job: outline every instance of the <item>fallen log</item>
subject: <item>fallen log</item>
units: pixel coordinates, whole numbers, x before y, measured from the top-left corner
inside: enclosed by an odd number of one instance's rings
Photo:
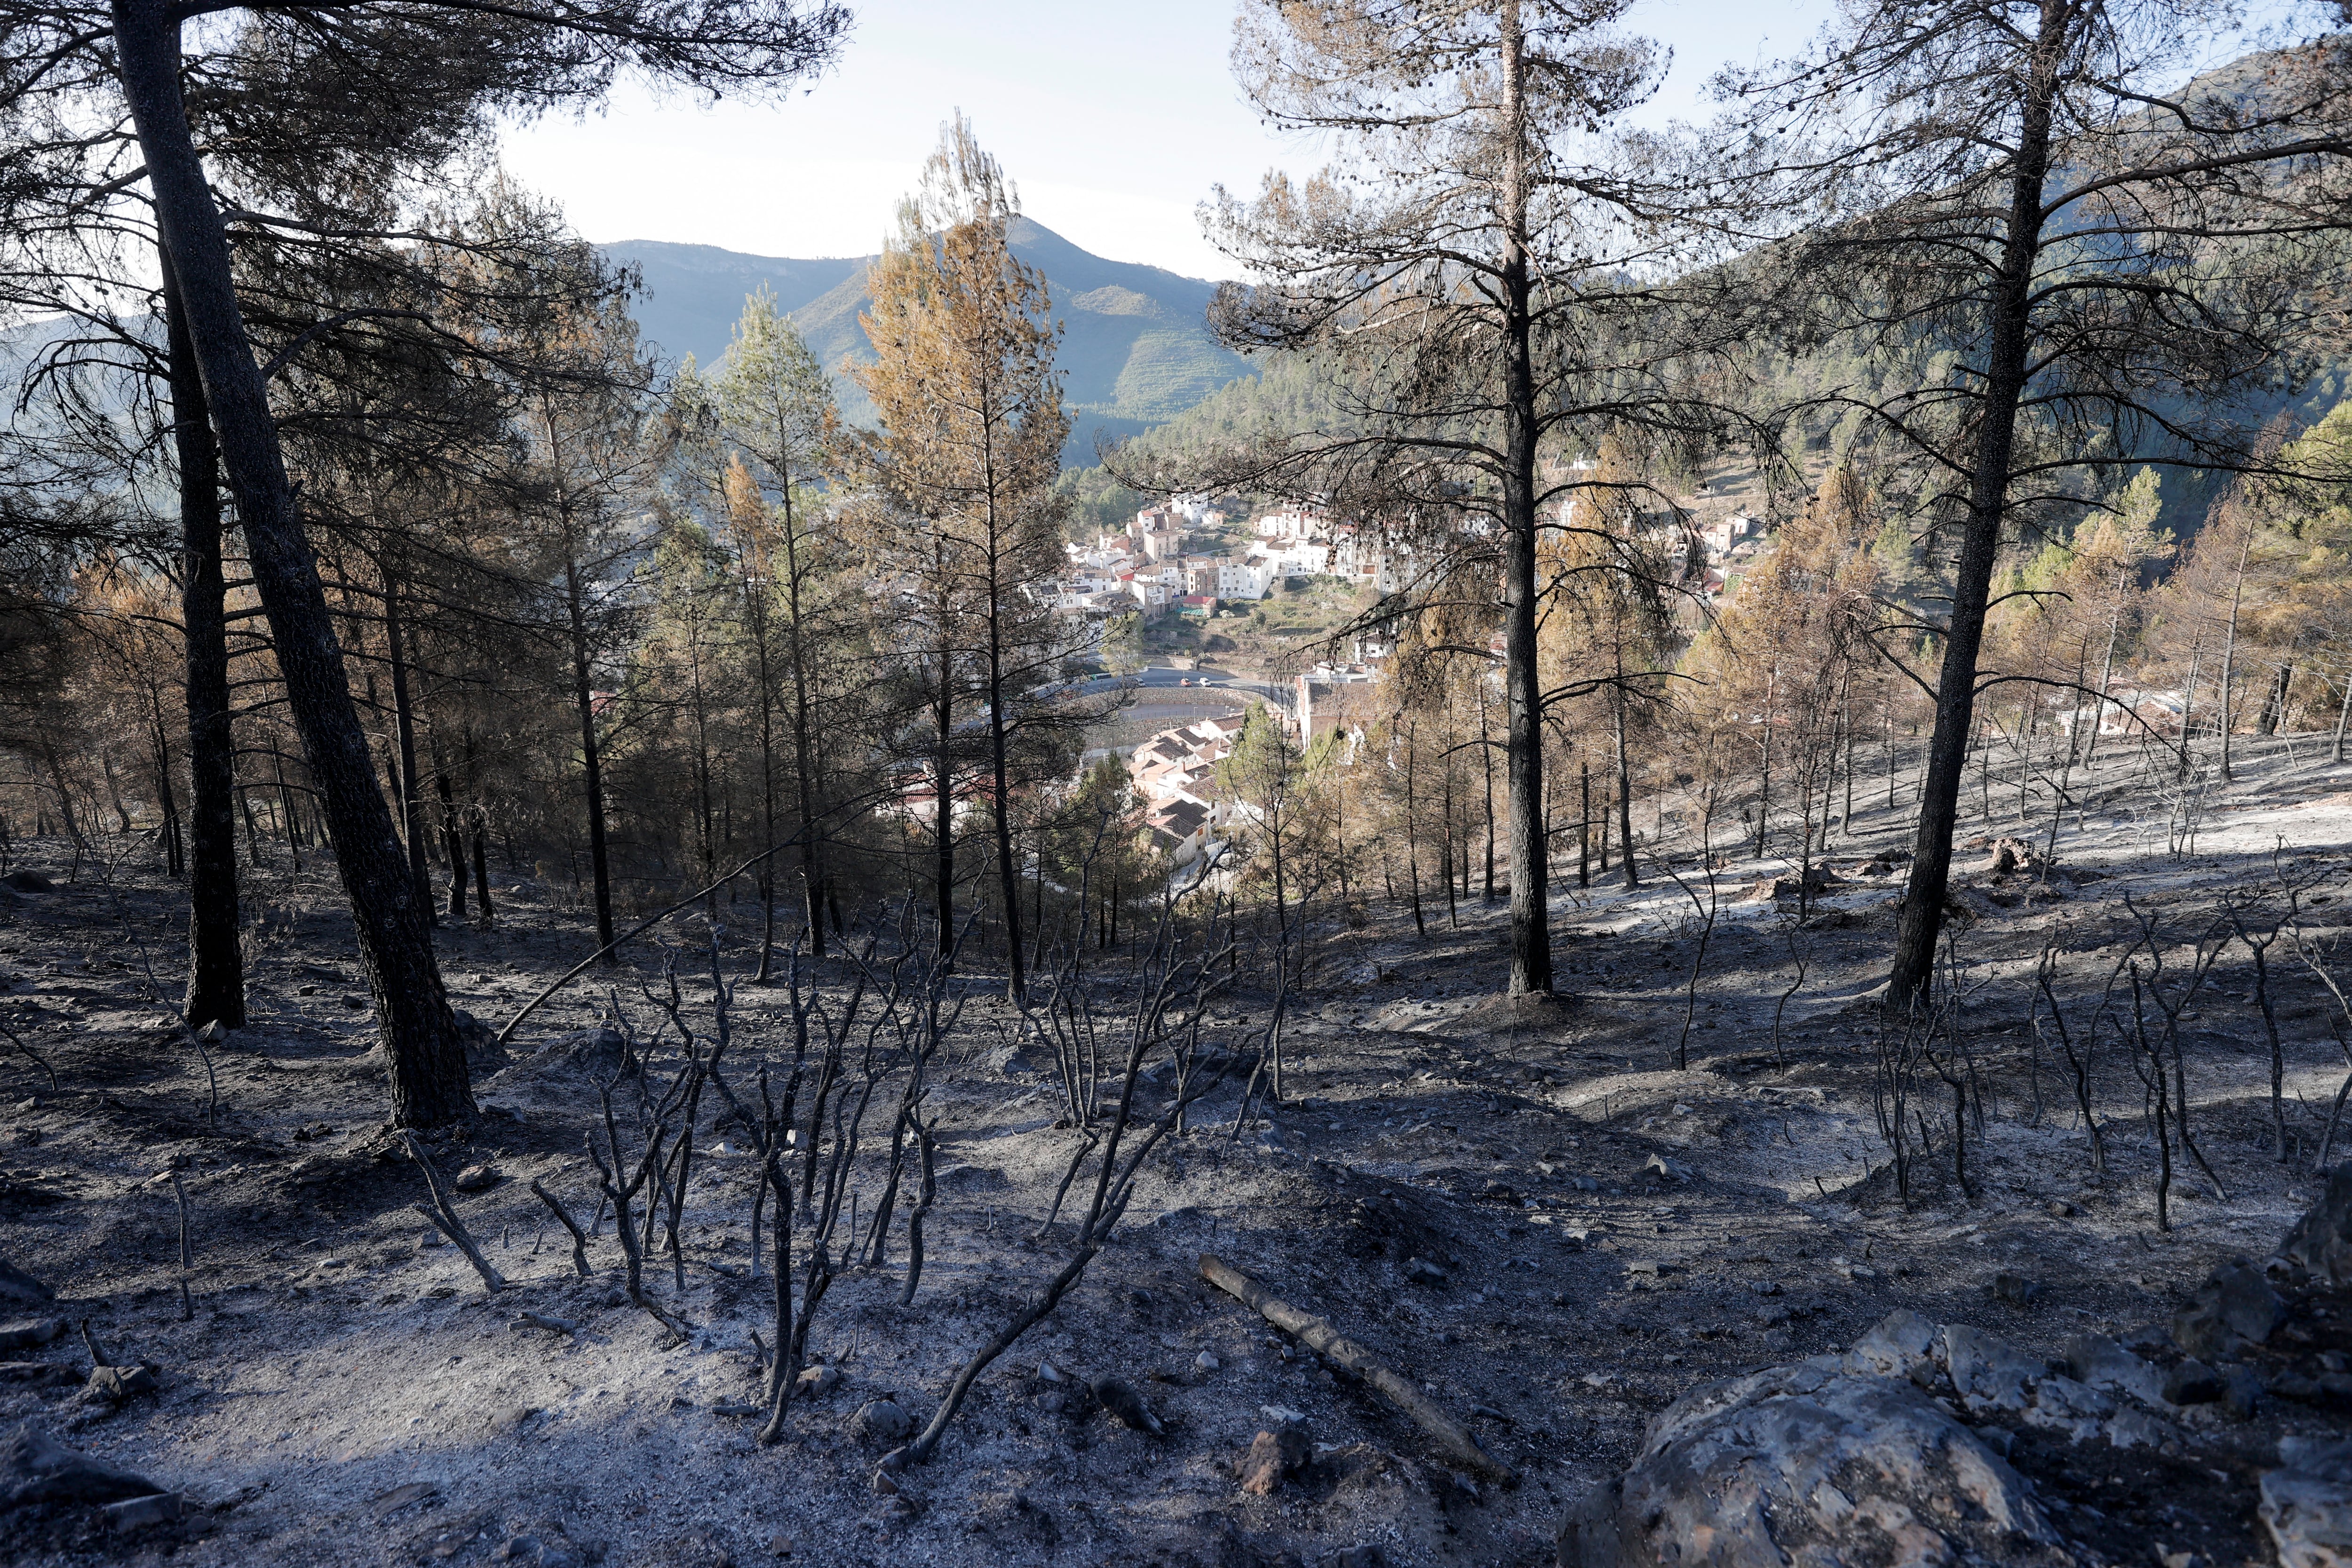
[[[1328,1321],[1288,1305],[1215,1256],[1202,1253],[1197,1265],[1201,1275],[1328,1360],[1369,1383],[1424,1430],[1456,1462],[1505,1481],[1515,1479],[1511,1468],[1479,1447],[1471,1434],[1414,1384],[1377,1360],[1369,1351],[1340,1334]]]

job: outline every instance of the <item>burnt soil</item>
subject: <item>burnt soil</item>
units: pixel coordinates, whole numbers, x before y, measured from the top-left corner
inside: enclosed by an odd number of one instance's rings
[[[2176,1168],[2162,1230],[2143,1086],[2112,1043],[2091,1068],[2107,1168],[2096,1172],[2056,1046],[2030,1006],[2039,954],[2060,948],[2059,994],[2080,1026],[2134,929],[2123,894],[2161,920],[2175,965],[2223,895],[2339,865],[2352,835],[2352,773],[2310,761],[2310,744],[2251,759],[2191,856],[2169,852],[2128,756],[2058,852],[2083,881],[1967,879],[1955,945],[1983,1109],[1955,1173],[1948,1104],[1924,1097],[1929,1142],[1896,1185],[1874,1097],[1878,984],[1900,880],[1864,868],[1906,832],[1904,809],[1862,811],[1832,856],[1844,879],[1806,912],[1738,895],[1782,861],[1727,866],[1686,1037],[1683,1023],[1705,892],[1562,890],[1556,910],[1562,1002],[1532,1011],[1504,1005],[1503,910],[1472,894],[1423,935],[1395,915],[1323,935],[1287,1037],[1288,1099],[1238,1130],[1229,1088],[1150,1168],[1127,1224],[1069,1299],[984,1374],[935,1461],[881,1485],[852,1414],[886,1396],[925,1419],[961,1361],[1060,1266],[1070,1227],[1036,1234],[1075,1141],[1050,1079],[995,1065],[1014,1016],[979,972],[939,1085],[940,1189],[921,1292],[900,1307],[904,1247],[835,1285],[810,1342],[843,1380],[793,1411],[784,1442],[753,1442],[770,1284],[751,1268],[752,1163],[704,1112],[677,1286],[664,1258],[650,1288],[692,1331],[682,1342],[623,1299],[609,1222],[581,1279],[529,1183],[594,1208],[582,1140],[597,1101],[584,1068],[541,1047],[594,1021],[660,958],[567,993],[477,1066],[483,1120],[445,1162],[492,1166],[498,1180],[456,1202],[510,1284],[494,1296],[414,1210],[425,1186],[383,1133],[383,1078],[331,867],[276,859],[247,875],[253,1019],[204,1058],[170,1017],[185,935],[179,891],[127,840],[110,867],[47,840],[14,847],[58,886],[0,907],[0,1020],[48,1064],[0,1054],[0,1255],[53,1286],[57,1303],[17,1315],[82,1321],[113,1362],[153,1363],[160,1390],[117,1405],[86,1397],[79,1335],[9,1354],[62,1370],[0,1384],[0,1429],[26,1421],[190,1499],[186,1520],[110,1532],[86,1510],[22,1510],[0,1521],[0,1559],[14,1562],[1170,1564],[1318,1563],[1370,1543],[1392,1564],[1546,1563],[1564,1500],[1630,1462],[1649,1416],[1696,1384],[1844,1345],[1895,1307],[1990,1328],[2044,1355],[2088,1331],[2161,1352],[2161,1325],[2217,1262],[2266,1256],[2318,1189],[2313,1164],[2344,1069],[2324,988],[2280,946],[2271,977],[2284,1047],[2288,1159],[2273,1157],[2268,1048],[2244,949],[2230,951],[2184,1016],[2193,1131],[2214,1174]],[[2268,1562],[2253,1490],[2283,1433],[2340,1427],[2325,1402],[2269,1399],[2251,1421],[2200,1406],[2168,1449],[2118,1450],[2021,1433],[2012,1452],[2092,1562]],[[1425,1386],[1517,1475],[1508,1486],[1461,1474],[1401,1415],[1199,1277],[1205,1250],[1331,1323]],[[583,914],[528,878],[505,888],[498,929],[437,932],[455,1003],[496,1024],[593,946]],[[782,1058],[790,1034],[782,993],[743,984],[735,996],[736,1072]],[[1243,1492],[1239,1461],[1260,1429],[1300,1423],[1311,1462],[1268,1496]],[[2281,1354],[2326,1357],[2352,1305],[2301,1296]],[[1159,1437],[1118,1425],[1077,1390],[1101,1373],[1128,1379],[1165,1425]],[[1207,1034],[1237,1044],[1268,1004],[1245,990],[1222,1002]],[[189,1200],[193,1315],[183,1320],[173,1168]],[[2305,941],[2323,956],[2339,933],[2336,902],[2306,907]],[[681,946],[704,940],[698,917],[662,932]]]

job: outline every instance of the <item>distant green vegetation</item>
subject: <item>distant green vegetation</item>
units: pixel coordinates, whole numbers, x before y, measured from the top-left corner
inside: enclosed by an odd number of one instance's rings
[[[1065,336],[1056,358],[1074,428],[1065,460],[1084,467],[1094,463],[1096,438],[1125,439],[1187,411],[1252,368],[1216,342],[1203,319],[1215,285],[1145,265],[1116,262],[1094,256],[1029,219],[1013,225],[1012,247],[1023,261],[1044,271]],[[742,256],[713,248],[631,241],[606,247],[613,259],[640,266],[650,292],[635,308],[647,336],[675,356],[692,353],[707,369],[722,355],[746,292],[766,281],[829,373],[843,416],[853,424],[871,424],[875,410],[861,390],[842,373],[844,365],[873,360],[859,318],[868,307],[865,258],[815,262]]]

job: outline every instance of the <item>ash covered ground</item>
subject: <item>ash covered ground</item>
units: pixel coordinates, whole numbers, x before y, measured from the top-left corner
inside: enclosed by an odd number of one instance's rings
[[[1895,1313],[1990,1333],[2030,1363],[2021,1403],[1973,1395],[1948,1352],[1914,1378],[2033,1489],[2056,1561],[2231,1564],[2275,1559],[2262,1486],[2288,1447],[2343,1434],[2352,1318],[2325,1278],[2273,1276],[2277,1324],[2226,1352],[2181,1342],[2175,1319],[2235,1258],[2261,1268],[2325,1189],[2317,1162],[2347,1068],[2337,1002],[2321,980],[2344,934],[2352,776],[2308,741],[2265,743],[2179,845],[2179,799],[2132,754],[2113,758],[2057,835],[2054,868],[1992,868],[2000,837],[2046,842],[2047,824],[1965,823],[1945,1054],[1913,1065],[1903,1168],[1885,1132],[1890,1037],[1876,1006],[1909,825],[1903,804],[1858,806],[1800,921],[1780,857],[1615,891],[1563,889],[1555,901],[1562,1000],[1538,1010],[1507,1005],[1500,905],[1320,931],[1285,1023],[1286,1098],[1243,1117],[1238,1078],[1201,1100],[1142,1170],[1127,1217],[1068,1298],[986,1370],[929,1464],[879,1469],[903,1436],[877,1405],[926,1421],[957,1370],[1069,1257],[1073,1205],[1044,1224],[1080,1139],[1049,1059],[984,970],[948,984],[963,1008],[932,1069],[938,1181],[919,1291],[904,1305],[905,1235],[832,1284],[807,1341],[824,1373],[761,1445],[771,1285],[750,1229],[759,1163],[716,1095],[701,1101],[677,1251],[648,1259],[646,1289],[685,1334],[628,1301],[608,1216],[582,1276],[533,1180],[585,1216],[598,1206],[583,1134],[601,1122],[588,1031],[620,1007],[645,1034],[657,949],[564,993],[478,1067],[482,1121],[438,1163],[483,1172],[453,1203],[507,1285],[495,1293],[416,1212],[426,1184],[384,1127],[383,1073],[331,866],[269,864],[248,891],[252,1023],[201,1053],[171,1019],[184,933],[179,891],[127,844],[110,866],[54,840],[17,844],[13,867],[49,884],[0,908],[0,1018],[26,1049],[0,1057],[0,1256],[54,1293],[10,1300],[0,1430],[34,1431],[183,1500],[145,1524],[84,1505],[31,1504],[0,1517],[0,1560],[217,1563],[1551,1563],[1562,1521],[1640,1461],[1660,1415],[1702,1385],[1849,1349]],[[437,935],[455,1004],[497,1025],[593,947],[587,919],[525,879],[491,931],[446,925]],[[1494,1470],[1468,1468],[1378,1393],[1202,1277],[1206,1252],[1352,1339],[1476,1435]],[[2130,949],[2144,970],[2143,1024],[2169,998],[2193,1149],[2156,1139],[2152,1087],[2113,979]],[[2273,1150],[2270,1041],[2249,948],[2233,940],[2185,990],[2231,898],[2260,936],[2287,918],[2280,878],[2297,887],[2294,931],[2269,948],[2266,990],[2282,1044],[2286,1158]],[[2034,1418],[2033,1378],[2080,1364],[2095,1337],[2145,1367],[2073,1425]],[[790,1052],[783,990],[736,984],[728,1062],[737,1086]],[[1244,982],[1209,1005],[1203,1047],[1242,1049],[1264,1034],[1272,997]],[[668,923],[688,1018],[712,1010],[698,915]],[[119,1399],[89,1387],[93,1347],[116,1368],[152,1367],[153,1387]],[[1111,1377],[1141,1400],[1158,1433],[1119,1421],[1089,1385]],[[191,1312],[184,1317],[176,1170],[187,1200]],[[810,973],[836,1009],[853,982],[838,959]],[[883,1180],[870,1161],[854,1179],[866,1224]],[[1942,1060],[1967,1081],[1959,1146]]]

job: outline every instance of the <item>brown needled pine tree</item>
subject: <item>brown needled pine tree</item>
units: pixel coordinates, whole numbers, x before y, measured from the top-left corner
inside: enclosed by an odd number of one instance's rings
[[[1053,490],[1069,427],[1053,361],[1059,336],[1042,275],[1013,258],[1006,231],[1018,212],[1016,194],[960,115],[948,128],[871,279],[872,310],[862,321],[877,360],[852,372],[876,405],[881,428],[855,448],[853,476],[887,500],[881,510],[899,525],[873,528],[870,544],[905,605],[905,651],[922,672],[935,761],[938,937],[943,952],[955,942],[953,832],[960,753],[976,749],[992,834],[1013,997],[1026,993],[1020,875],[1012,833],[1017,742],[1025,721],[1051,707],[1035,695],[1072,650],[1040,587],[1065,564],[1061,526],[1067,503]],[[979,719],[976,748],[967,744],[962,727]]]

